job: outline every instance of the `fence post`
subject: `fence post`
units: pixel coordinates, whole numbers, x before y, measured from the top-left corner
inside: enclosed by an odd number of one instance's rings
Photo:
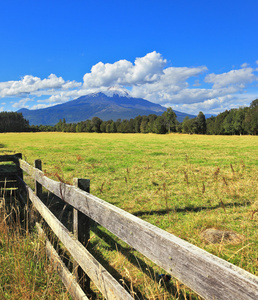
[[[80,242],[86,247],[87,247],[90,239],[90,218],[76,209],[74,207],[73,212],[73,232],[76,239]],[[74,261],[73,266],[73,272],[75,276],[80,284],[83,290],[88,293],[90,292],[90,278],[83,271],[76,261]],[[73,181],[73,185],[89,193],[90,193],[90,180],[88,179],[74,178]]]
[[[23,181],[23,171],[19,166],[19,164],[16,164],[17,168],[17,174]],[[16,153],[14,156],[19,159],[22,159],[22,153]]]
[[[37,197],[41,199],[42,197],[42,185],[36,181],[35,182],[35,193],[37,196]],[[40,170],[42,170],[42,161],[39,159],[38,159],[34,161],[34,167]]]

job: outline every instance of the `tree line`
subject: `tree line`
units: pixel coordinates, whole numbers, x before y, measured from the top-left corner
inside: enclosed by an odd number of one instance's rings
[[[227,110],[224,112],[219,114],[218,116],[207,119],[207,129],[206,134],[223,135],[243,135],[247,134],[256,135],[258,134],[258,98],[251,103],[250,107],[246,107],[235,109]]]
[[[226,110],[215,117],[206,119],[204,114],[201,111],[196,118],[192,118],[186,117],[181,124],[176,118],[176,114],[170,106],[160,117],[154,114],[146,116],[138,116],[129,120],[123,120],[119,119],[116,121],[111,120],[104,121],[97,117],[94,117],[90,120],[83,121],[78,123],[66,123],[66,119],[60,120],[55,126],[48,126],[44,125],[36,126],[35,125],[29,126],[29,122],[23,118],[22,113],[6,112],[0,113],[0,132],[43,131],[74,132],[120,133],[149,133],[164,134],[172,132],[195,134],[224,135],[236,135],[247,134],[258,135],[258,98],[251,103],[250,107],[241,107],[237,109]]]
[[[65,119],[61,120],[54,126],[34,126],[35,130],[42,131],[77,132],[86,132],[109,133],[151,133],[164,134],[168,132],[175,132],[179,131],[180,123],[177,121],[175,112],[170,107],[160,116],[153,114],[146,116],[138,116],[129,120],[123,120],[119,119],[115,121],[112,120],[104,121],[97,117],[94,117],[90,120],[83,121],[78,123],[66,123]]]
[[[25,118],[24,120],[22,113],[12,112],[1,112],[0,115],[0,132],[21,132],[28,131],[30,130],[29,121],[28,122]]]

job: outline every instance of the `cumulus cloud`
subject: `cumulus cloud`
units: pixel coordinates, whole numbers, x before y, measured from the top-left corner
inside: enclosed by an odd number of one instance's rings
[[[256,96],[252,95],[244,96],[240,94],[235,94],[237,95],[228,95],[205,100],[203,102],[193,103],[190,105],[185,103],[183,104],[177,104],[173,105],[173,109],[196,115],[201,111],[205,113],[214,114],[216,115],[227,110],[229,110],[233,108],[237,108],[243,106],[249,106],[251,102],[254,98]]]
[[[173,103],[176,97],[183,91],[187,89],[189,85],[187,81],[190,77],[194,77],[199,75],[208,70],[206,66],[202,66],[200,67],[194,67],[190,68],[186,67],[170,67],[163,70],[163,73],[157,81],[153,83],[147,83],[140,85],[133,86],[132,90],[132,94],[136,97],[142,97],[155,102],[162,104],[169,102]]]
[[[242,93],[247,86],[257,80],[255,73],[258,69],[254,69],[245,62],[239,69],[219,74],[212,73],[208,74],[208,68],[205,66],[185,67],[175,67],[167,66],[167,60],[163,58],[161,54],[154,51],[142,57],[138,57],[132,62],[124,59],[113,63],[105,63],[100,62],[93,66],[90,72],[85,74],[83,78],[83,82],[69,81],[65,81],[62,77],[58,77],[54,74],[50,74],[47,78],[42,79],[31,75],[27,75],[17,81],[0,82],[0,98],[16,98],[20,100],[13,104],[14,109],[24,107],[32,109],[38,109],[60,104],[87,94],[105,90],[109,87],[116,85],[122,87],[130,87],[130,94],[135,97],[140,97],[165,106],[171,106],[175,109],[191,113],[195,113],[199,110],[212,112],[216,112],[231,108],[235,104],[244,105],[249,98]],[[34,100],[34,103],[28,102]]]
[[[215,74],[213,73],[206,76],[205,81],[205,82],[213,84],[213,88],[216,89],[225,87],[230,86],[236,86],[236,87],[241,89],[245,87],[245,85],[254,81],[258,78],[253,74],[253,68],[249,67],[250,68],[245,68],[237,70],[232,70],[226,73],[219,74]]]
[[[112,64],[100,62],[92,67],[90,73],[86,73],[83,78],[84,83],[83,86],[85,88],[94,88],[103,86],[107,87],[115,85],[128,86],[132,86],[137,84],[141,84],[153,82],[158,80],[163,73],[163,69],[166,64],[166,59],[163,59],[161,55],[155,51],[154,51],[141,58],[136,58],[134,64],[126,60],[121,60],[116,62]]]
[[[66,83],[62,77],[58,77],[54,74],[49,74],[48,78],[42,79],[29,75],[24,76],[21,80],[17,81],[13,81],[3,82],[0,83],[0,97],[20,96],[26,94],[32,94],[38,91],[47,91],[49,92],[58,89],[68,89],[77,87],[81,85],[81,84],[74,81],[67,81]]]

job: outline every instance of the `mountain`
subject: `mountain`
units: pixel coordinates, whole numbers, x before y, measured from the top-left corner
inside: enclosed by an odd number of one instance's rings
[[[104,121],[108,120],[127,119],[134,118],[139,115],[147,115],[152,114],[161,115],[166,109],[165,107],[140,98],[131,97],[127,91],[120,88],[112,87],[103,92],[94,93],[83,96],[65,103],[42,109],[30,110],[24,108],[19,110],[18,112],[23,114],[25,119],[29,120],[30,125],[55,125],[61,119],[65,119],[67,123],[75,123],[96,117],[98,117]],[[186,114],[181,112],[175,111],[177,118],[181,123],[186,116],[192,118],[196,116]]]
[[[216,117],[218,115],[214,114],[205,114],[205,118],[207,119],[212,117]]]

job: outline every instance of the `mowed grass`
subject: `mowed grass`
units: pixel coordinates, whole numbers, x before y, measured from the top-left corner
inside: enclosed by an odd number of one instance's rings
[[[24,160],[33,165],[35,159],[42,159],[43,170],[46,175],[56,180],[60,179],[71,184],[74,177],[91,179],[91,193],[135,215],[256,275],[258,274],[258,200],[257,196],[258,168],[258,138],[254,136],[211,136],[172,134],[168,135],[140,134],[52,133],[18,133],[0,134],[0,155],[21,152]],[[150,293],[149,299],[155,299],[156,292],[149,292],[145,277],[128,262],[123,251],[118,251],[109,245],[101,242],[95,232],[92,237],[93,249],[101,256],[110,262],[111,268],[117,268],[122,277],[126,279],[144,294]],[[222,243],[216,244],[208,244],[200,238],[200,233],[204,230],[211,227],[235,231],[244,237],[241,243],[236,245]],[[125,249],[123,242],[120,249]],[[156,268],[152,264],[150,268]]]

